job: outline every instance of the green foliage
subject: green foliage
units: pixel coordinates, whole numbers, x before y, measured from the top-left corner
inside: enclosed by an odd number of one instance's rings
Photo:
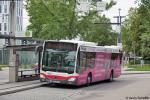
[[[8,67],[8,65],[0,65],[0,67]]]
[[[129,65],[136,65],[141,63],[141,61],[142,60],[138,59],[133,60],[135,59],[130,59],[129,61]]]
[[[129,66],[129,68],[133,68],[128,70],[129,71],[150,71],[150,65],[146,65],[142,66],[139,65],[135,66]]]
[[[72,25],[76,23],[73,22],[76,22],[77,19],[74,18],[74,13],[76,13],[72,10],[74,10],[73,6],[72,6],[75,1],[74,0],[70,0],[70,1],[70,5],[66,5],[68,4],[66,3],[68,0],[65,2],[60,1],[56,0],[27,0],[27,4],[26,7],[29,13],[30,18],[30,22],[32,23],[29,27],[29,29],[33,31],[33,36],[38,38],[51,39],[61,39],[70,38],[74,37],[72,32],[74,32],[72,28]]]
[[[93,24],[93,21],[90,21],[94,19],[94,22],[101,23],[110,23],[110,20],[108,19],[103,15],[104,16],[98,16],[96,13],[94,16],[92,15],[90,20],[89,16],[86,17],[88,17],[86,20],[86,18],[81,21],[82,25],[83,24],[83,28],[81,25],[80,29],[81,27],[81,32],[80,30],[81,34],[82,40],[96,42],[100,45],[109,45],[116,44],[117,38],[117,34],[113,32],[112,33],[112,29],[110,25],[106,24]],[[86,25],[87,25],[85,28],[83,23],[87,23]]]
[[[109,2],[111,3],[106,3],[106,10],[110,9],[112,6],[116,5],[117,2],[116,2],[112,0]]]
[[[150,27],[149,29],[150,23],[150,19],[149,21],[150,15],[150,1],[148,0],[140,0],[139,3],[139,7],[137,8],[131,8],[131,10],[129,12],[129,17],[126,21],[126,22],[122,28],[123,38],[122,36],[123,40],[123,44],[124,50],[128,52],[132,51],[133,52],[135,48],[135,52],[137,56],[141,56],[145,59],[150,60]]]
[[[30,32],[28,31],[26,31],[25,34],[26,37],[29,37],[30,36]]]
[[[0,70],[1,72],[2,68],[7,67],[9,66],[7,65],[0,65]]]
[[[129,19],[127,19],[123,27],[122,28],[122,32],[123,34],[122,37],[124,51],[125,49],[128,53],[130,51],[134,51],[135,48],[136,54],[137,54],[139,48],[137,47],[141,47],[139,45],[141,41],[140,41],[139,37],[140,33],[139,27],[141,26],[139,26],[141,22],[139,17],[138,15],[137,8],[133,9],[132,8],[129,12]]]
[[[104,45],[115,44],[116,40],[116,34],[112,32],[112,29],[110,25],[100,24],[94,24],[94,22],[110,22],[110,20],[104,16],[99,16],[95,10],[88,12],[90,13],[85,13],[85,16],[78,16],[77,12],[76,11],[76,7],[77,1],[75,0],[26,0],[27,3],[26,8],[29,14],[31,23],[28,28],[28,29],[32,31],[33,35],[33,37],[37,38],[50,39],[58,40],[63,39],[73,39],[77,37],[80,37],[81,41],[82,40],[97,42],[101,45]],[[111,7],[116,3],[111,0],[111,2],[107,4],[107,9],[111,8]],[[94,0],[92,1],[95,2]]]

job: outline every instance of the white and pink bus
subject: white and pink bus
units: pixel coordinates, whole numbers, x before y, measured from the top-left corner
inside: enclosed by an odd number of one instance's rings
[[[58,41],[45,41],[43,46],[42,59],[42,66],[41,70],[40,79],[41,81],[45,81],[49,83],[58,83],[63,84],[78,85],[76,86],[81,85],[87,84],[88,85],[94,82],[105,80],[107,80],[112,81],[114,77],[115,78],[119,77],[121,74],[121,66],[122,54],[120,48],[116,46],[99,46],[98,47],[96,43],[81,41],[73,41],[62,40]]]

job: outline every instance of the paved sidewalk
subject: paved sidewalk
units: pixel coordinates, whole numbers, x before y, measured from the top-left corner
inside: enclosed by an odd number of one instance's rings
[[[22,82],[8,83],[1,85],[0,86],[0,96],[3,95],[17,92],[26,90],[35,88],[39,87],[43,84],[44,84],[46,83],[42,83],[38,80],[34,81],[30,81]]]
[[[0,72],[0,84],[3,84],[9,82],[9,67],[4,67],[6,68],[2,68],[2,70]]]
[[[150,71],[122,71],[122,75],[135,74],[150,74]]]
[[[122,75],[135,74],[150,74],[150,71],[129,71],[127,70],[132,68],[123,68],[122,71]]]
[[[42,85],[42,84],[46,84],[44,83],[42,83],[38,80],[30,81],[18,82],[10,83],[9,80],[9,67],[5,67],[7,68],[3,68],[1,72],[0,70],[0,96],[3,95],[13,93],[20,91],[22,91],[38,87]]]

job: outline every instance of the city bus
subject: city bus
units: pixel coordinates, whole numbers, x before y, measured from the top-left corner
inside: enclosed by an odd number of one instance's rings
[[[48,83],[53,83],[66,84],[79,86],[80,85],[89,85],[94,82],[106,80],[113,81],[113,79],[119,77],[121,74],[121,64],[122,56],[121,49],[117,46],[99,46],[95,43],[91,42],[79,41],[60,40],[58,41],[45,41],[43,45],[42,57],[41,62],[42,68],[41,66],[40,80],[41,82],[45,81]]]

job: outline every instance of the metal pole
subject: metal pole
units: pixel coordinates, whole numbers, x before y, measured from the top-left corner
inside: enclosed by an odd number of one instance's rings
[[[4,48],[2,46],[2,64],[4,64]]]
[[[121,43],[121,14],[120,13],[121,9],[120,8],[118,9],[119,13],[119,19],[118,17],[119,22],[118,26],[119,28],[118,39],[118,43]]]
[[[118,25],[117,23],[118,28],[118,32],[117,45],[122,47],[122,42],[121,29],[122,18],[126,17],[125,16],[121,16],[121,9],[120,8],[118,9],[119,15],[118,16],[114,16],[114,18],[117,18],[117,21]]]
[[[18,80],[17,78],[18,74],[17,76],[18,72],[16,64],[16,54],[14,49],[12,48],[10,49],[9,62],[9,82],[16,82]],[[10,3],[10,31],[11,35],[10,33],[11,36],[15,36],[15,31],[16,27],[14,26],[16,26],[15,21],[16,9],[15,0],[11,0]],[[15,39],[9,39],[10,45],[15,45]]]
[[[134,48],[134,66],[135,64],[135,56],[136,58],[135,49],[135,45]]]
[[[40,70],[41,66],[40,68],[41,64],[41,51],[38,51],[37,55],[38,53],[38,74],[40,74]]]

